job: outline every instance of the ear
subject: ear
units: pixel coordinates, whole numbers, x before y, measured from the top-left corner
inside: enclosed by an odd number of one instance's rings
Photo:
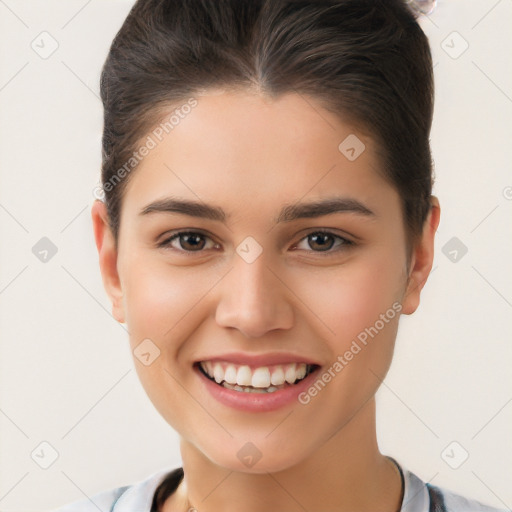
[[[415,312],[420,302],[420,293],[428,277],[432,267],[434,256],[434,240],[440,219],[440,206],[437,197],[431,196],[431,208],[423,228],[422,234],[413,251],[411,259],[407,285],[402,303],[402,314],[411,314]]]
[[[112,303],[112,313],[115,319],[121,323],[125,323],[125,318],[122,298],[123,294],[117,267],[117,252],[113,235],[108,220],[106,205],[101,200],[95,200],[91,211],[95,240],[99,256],[100,269],[104,287]]]

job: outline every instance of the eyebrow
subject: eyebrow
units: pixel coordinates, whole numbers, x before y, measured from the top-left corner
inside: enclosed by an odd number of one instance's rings
[[[375,213],[359,201],[352,198],[336,197],[330,197],[320,200],[306,203],[300,202],[283,206],[278,216],[274,219],[274,223],[290,222],[298,219],[319,217],[325,215],[340,213],[353,213],[368,217],[376,217]],[[146,215],[154,213],[174,213],[217,221],[225,223],[228,217],[222,208],[201,202],[191,200],[169,197],[151,203],[141,209],[139,215]]]

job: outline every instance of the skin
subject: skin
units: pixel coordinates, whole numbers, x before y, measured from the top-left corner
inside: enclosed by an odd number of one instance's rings
[[[318,360],[325,371],[365,328],[373,325],[396,301],[402,305],[402,314],[412,314],[419,305],[420,293],[432,267],[435,234],[439,221],[440,208],[436,198],[407,268],[406,239],[399,196],[395,188],[381,177],[372,140],[322,107],[312,99],[292,93],[273,100],[250,90],[213,91],[197,98],[199,103],[140,164],[129,181],[123,201],[117,250],[110,230],[104,203],[96,201],[91,211],[103,282],[112,303],[112,316],[129,327],[131,350],[148,337],[162,353],[147,367],[134,357],[134,363],[144,389],[160,414],[179,433],[185,480],[163,506],[164,512],[186,511],[193,506],[200,512],[221,511],[350,511],[393,512],[400,507],[401,483],[397,469],[379,450],[376,438],[374,395],[390,367],[400,314],[394,317],[307,406],[296,402],[272,412],[241,412],[218,402],[205,391],[191,364],[227,352],[267,353],[287,352]],[[283,205],[325,198],[335,195],[357,199],[375,213],[371,217],[348,211],[274,225],[273,220]],[[138,214],[147,204],[172,195],[220,206],[229,216],[226,223],[173,213]],[[161,249],[156,245],[178,229],[206,231],[199,253],[178,238]],[[349,134],[356,134],[367,147],[355,161],[349,161],[337,148]],[[236,247],[249,235],[261,245],[263,253],[250,265],[236,253]],[[321,228],[355,243],[342,246],[342,239],[328,239],[329,251],[322,252],[308,236]],[[263,457],[249,469],[237,457],[238,449],[252,441]]]

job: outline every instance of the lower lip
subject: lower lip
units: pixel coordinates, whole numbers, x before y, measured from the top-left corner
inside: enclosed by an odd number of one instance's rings
[[[263,393],[241,392],[223,387],[205,376],[198,367],[194,366],[194,369],[198,374],[201,380],[210,394],[221,403],[228,406],[242,411],[259,412],[273,411],[281,408],[293,403],[297,403],[299,394],[307,389],[311,385],[311,381],[315,379],[320,367],[318,367],[311,373],[297,384],[291,385],[283,389],[269,393]]]

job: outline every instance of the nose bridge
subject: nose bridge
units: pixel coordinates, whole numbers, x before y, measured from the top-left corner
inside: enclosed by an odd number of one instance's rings
[[[219,326],[236,328],[248,337],[259,337],[271,330],[280,329],[289,329],[293,322],[293,311],[279,280],[268,267],[267,259],[262,252],[254,261],[246,260],[243,256],[235,255],[233,261],[233,267],[222,286],[221,293],[216,312],[216,319]]]

